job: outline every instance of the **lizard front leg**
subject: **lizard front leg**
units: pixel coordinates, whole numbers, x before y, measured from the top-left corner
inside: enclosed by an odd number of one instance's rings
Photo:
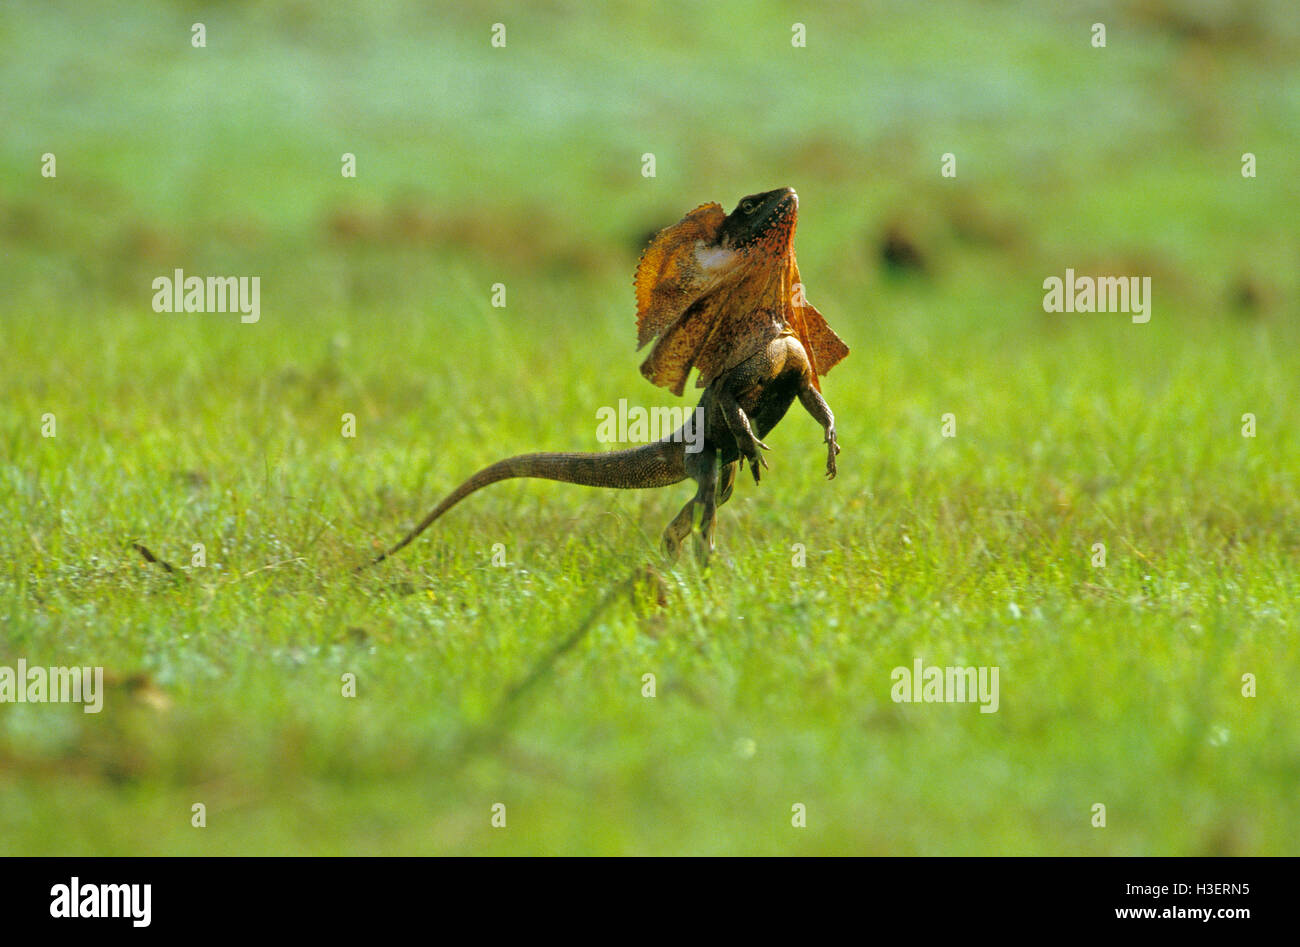
[[[809,381],[805,380],[799,391],[800,402],[812,417],[825,429],[825,442],[828,446],[826,475],[829,480],[835,478],[837,472],[836,457],[840,450],[837,443],[833,413],[820,393]]]
[[[724,386],[719,386],[717,393],[717,404],[742,456],[748,460],[756,483],[760,482],[760,466],[767,469],[768,465],[760,450],[771,450],[753,432],[748,418],[733,394]]]

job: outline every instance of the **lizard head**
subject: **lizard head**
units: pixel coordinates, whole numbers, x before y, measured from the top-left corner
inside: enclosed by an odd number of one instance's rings
[[[731,214],[725,218],[719,231],[717,243],[720,247],[741,251],[744,255],[757,249],[775,256],[785,255],[791,245],[798,215],[798,197],[793,188],[787,187],[747,196],[741,200]]]
[[[638,348],[655,339],[655,347],[641,369],[650,380],[680,394],[691,367],[698,368],[701,387],[751,354],[782,328],[796,335],[809,357],[815,380],[849,352],[804,295],[793,248],[799,201],[793,188],[782,188],[743,197],[729,216],[717,202],[697,206],[676,225],[659,232],[643,253],[636,274]]]

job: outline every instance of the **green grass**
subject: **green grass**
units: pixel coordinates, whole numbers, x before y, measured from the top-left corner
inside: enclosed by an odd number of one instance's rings
[[[345,22],[287,4],[123,6],[120,13],[0,12],[7,119],[0,176],[0,664],[102,664],[113,681],[101,715],[68,706],[0,704],[0,852],[29,854],[452,853],[1295,854],[1300,831],[1300,647],[1295,636],[1300,532],[1296,229],[1300,81],[1289,20],[1216,18],[1194,39],[1172,35],[1176,6],[1104,7],[1109,49],[1087,47],[1088,26],[1018,6],[961,5],[919,29],[909,6],[789,11],[776,4],[681,8],[663,22],[635,4],[598,19],[558,2],[518,14],[375,3]],[[825,483],[820,429],[796,407],[776,430],[762,486],[745,476],[719,515],[720,554],[710,570],[658,558],[658,535],[690,488],[623,493],[536,482],[506,482],[474,496],[393,561],[358,577],[350,568],[396,538],[464,477],[505,454],[596,448],[597,407],[680,404],[637,373],[630,279],[642,238],[695,205],[785,183],[801,191],[800,264],[811,298],[854,351],[824,382],[842,443],[839,479]],[[262,276],[262,320],[152,313],[149,280],[173,270]],[[1043,313],[1041,282],[1069,267],[1154,276],[1153,316]],[[891,670],[915,660],[1001,668],[1000,709],[891,702]],[[896,275],[880,265],[878,242],[893,225],[923,252],[925,272]],[[177,576],[142,561],[134,541],[178,567]],[[508,22],[508,49],[487,47],[490,23]],[[789,48],[793,21],[809,22],[809,50]],[[208,22],[209,49],[187,47],[193,21]],[[358,154],[358,180],[337,176],[342,151]],[[1260,154],[1260,178],[1240,178],[1245,150]],[[942,152],[958,153],[957,180],[938,177]],[[35,173],[44,151],[59,155],[56,180]],[[657,152],[659,177],[640,177],[644,151]],[[496,281],[508,284],[507,308],[488,305]],[[791,804],[807,805],[807,828],[791,828]],[[190,827],[192,804],[207,805],[207,828]],[[493,804],[507,805],[507,828],[491,828]],[[189,568],[194,543],[206,546],[207,567]]]

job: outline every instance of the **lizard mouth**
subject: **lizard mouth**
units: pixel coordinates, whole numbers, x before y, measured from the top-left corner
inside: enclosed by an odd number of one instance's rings
[[[789,246],[797,222],[798,198],[793,188],[787,187],[744,197],[723,223],[720,233],[720,244],[731,249],[745,249],[760,244],[772,252],[780,252]]]

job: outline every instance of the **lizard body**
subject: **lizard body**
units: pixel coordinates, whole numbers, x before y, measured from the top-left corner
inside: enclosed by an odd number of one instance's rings
[[[669,524],[663,537],[665,551],[674,556],[693,527],[696,508],[700,510],[699,534],[706,550],[713,550],[716,508],[730,497],[740,465],[748,461],[756,484],[766,464],[762,439],[781,421],[796,398],[823,428],[828,449],[826,477],[835,477],[837,446],[833,413],[820,393],[818,378],[849,351],[803,297],[791,244],[797,213],[797,196],[788,188],[744,198],[729,217],[716,204],[703,206],[655,238],[643,256],[637,275],[640,344],[659,338],[642,368],[642,374],[680,394],[690,369],[697,366],[704,391],[698,403],[704,419],[701,450],[688,453],[685,427],[654,443],[606,453],[532,453],[507,458],[480,470],[452,492],[400,541],[374,560],[375,564],[400,550],[465,497],[492,483],[511,478],[538,478],[605,488],[658,488],[693,478],[698,490]]]

